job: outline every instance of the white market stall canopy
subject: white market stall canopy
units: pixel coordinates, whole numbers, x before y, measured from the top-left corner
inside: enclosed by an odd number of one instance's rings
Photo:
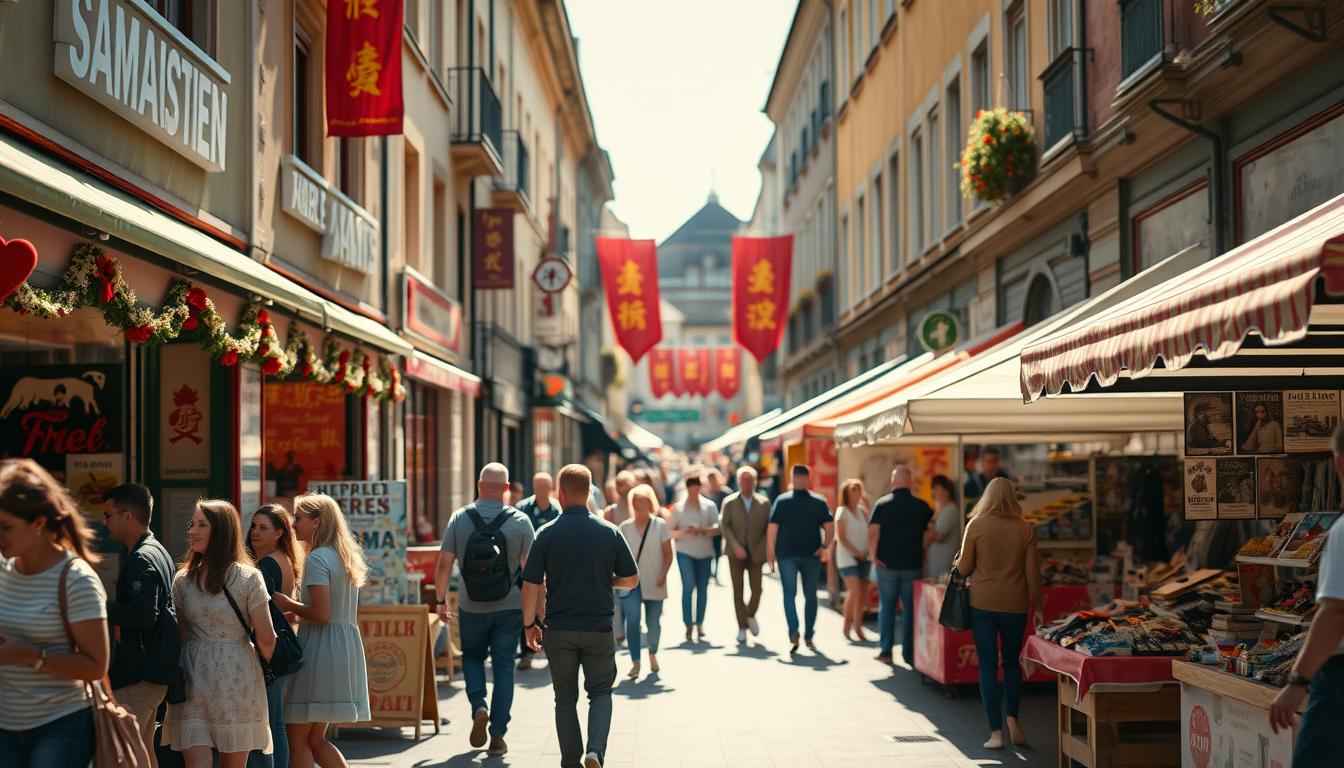
[[[627,422],[624,435],[629,441],[642,451],[651,452],[663,447],[665,443],[663,439],[641,426],[633,422]]]
[[[777,417],[782,413],[782,409],[775,408],[754,418],[733,426],[718,437],[701,445],[700,450],[704,452],[714,453],[724,451],[739,443],[743,443],[750,437],[758,433],[758,427]]]

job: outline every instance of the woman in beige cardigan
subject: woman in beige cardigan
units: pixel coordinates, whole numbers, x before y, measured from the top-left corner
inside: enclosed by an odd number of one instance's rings
[[[979,686],[992,737],[983,746],[994,749],[1003,747],[1003,710],[1007,712],[1007,723],[1012,743],[1025,746],[1026,738],[1018,719],[1022,675],[1019,661],[1030,607],[1041,605],[1041,567],[1033,526],[1024,521],[1012,482],[1003,478],[994,478],[974,508],[965,532],[961,550],[954,564],[959,573],[968,577],[972,618],[972,632],[979,661]],[[1003,683],[999,684],[1000,644],[1002,649]]]

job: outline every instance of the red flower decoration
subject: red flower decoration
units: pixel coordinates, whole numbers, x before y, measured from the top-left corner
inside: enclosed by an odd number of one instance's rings
[[[182,330],[193,330],[199,327],[199,321],[195,313],[190,313],[187,319],[182,326]]]
[[[142,326],[138,327],[129,327],[123,330],[124,336],[129,340],[136,343],[145,343],[151,338],[153,331],[152,326]]]
[[[231,349],[226,351],[220,356],[219,361],[222,365],[231,367],[237,364],[238,360],[238,354],[236,350]]]
[[[207,296],[203,288],[197,287],[193,287],[187,293],[186,298],[186,302],[189,307],[196,312],[204,311],[206,307]]]
[[[986,133],[984,137],[984,144],[988,145],[992,144],[994,140],[992,135]]]
[[[282,361],[277,358],[268,358],[262,365],[262,370],[265,375],[273,376],[279,373],[282,367]]]
[[[348,363],[350,356],[350,352],[347,350],[343,350],[339,356],[339,361],[342,366]]]
[[[269,325],[269,315],[268,310],[262,309],[258,311],[256,319],[258,323],[263,326]]]
[[[256,354],[261,357],[265,357],[270,353],[270,348],[268,344],[262,343],[258,348]]]
[[[305,378],[310,378],[313,374],[313,367],[310,363],[305,363],[301,370],[301,376]]]

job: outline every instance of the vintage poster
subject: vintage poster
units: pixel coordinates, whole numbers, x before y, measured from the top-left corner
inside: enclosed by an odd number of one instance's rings
[[[122,451],[123,397],[123,369],[121,365],[74,365],[8,366],[0,368],[0,397],[4,397],[0,412],[0,458],[30,458],[52,473],[58,481],[67,484],[67,456],[72,454],[104,453]]]
[[[210,478],[210,383],[211,361],[203,349],[197,344],[170,344],[159,348],[159,401],[160,419],[159,456],[160,478],[164,480],[204,480]]]
[[[1283,428],[1283,393],[1278,391],[1258,391],[1246,392],[1240,391],[1235,394],[1237,449],[1238,455],[1256,455],[1279,454],[1284,452]]]
[[[1184,394],[1185,431],[1185,455],[1190,456],[1232,455],[1233,451],[1233,397],[1231,392],[1192,392]]]
[[[1263,519],[1277,519],[1294,512],[1309,511],[1301,508],[1304,474],[1304,465],[1300,459],[1293,458],[1262,457],[1257,460],[1258,516]]]
[[[362,541],[369,568],[368,582],[359,590],[361,605],[402,603],[407,571],[407,531],[406,480],[393,481],[353,481],[315,482],[309,485],[309,492],[326,494],[334,498],[344,513],[352,532]]]
[[[1289,390],[1284,393],[1284,437],[1285,451],[1289,453],[1331,452],[1331,435],[1340,421],[1340,392],[1336,390]]]
[[[1184,507],[1186,520],[1212,520],[1217,518],[1216,471],[1216,459],[1186,459],[1184,463],[1185,486]]]
[[[1255,458],[1225,458],[1216,460],[1217,515],[1218,519],[1252,519],[1256,517],[1256,483]]]
[[[418,736],[423,721],[433,721],[436,734],[439,729],[439,715],[429,632],[429,613],[424,605],[361,605],[358,614],[358,622],[364,653],[372,720],[359,726],[406,726],[415,728]]]
[[[1269,723],[1268,710],[1185,683],[1181,683],[1181,768],[1223,768],[1227,766],[1266,768],[1288,768],[1292,763],[1293,733],[1286,728],[1275,734]]]
[[[104,493],[125,481],[125,466],[124,455],[120,453],[102,453],[98,454],[69,454],[66,458],[66,484],[81,511],[92,521],[101,525],[104,519]]]
[[[288,499],[308,489],[310,482],[318,480],[343,480],[346,476],[347,437],[346,396],[341,387],[309,382],[266,382],[263,387],[266,418],[263,438],[268,498]]]

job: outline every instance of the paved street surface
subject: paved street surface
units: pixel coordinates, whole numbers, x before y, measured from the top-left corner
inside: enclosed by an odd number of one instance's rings
[[[607,764],[611,768],[814,768],[960,768],[964,766],[1056,766],[1054,686],[1028,687],[1021,713],[1033,745],[1027,749],[992,751],[980,747],[988,733],[975,687],[964,688],[950,701],[939,687],[922,685],[918,674],[903,666],[889,669],[875,660],[876,644],[850,645],[843,640],[841,616],[823,604],[817,626],[818,652],[789,657],[778,581],[768,577],[761,613],[762,637],[738,648],[726,564],[722,564],[722,587],[711,586],[706,644],[685,643],[675,566],[669,575],[670,599],[665,603],[660,676],[628,681],[629,657],[623,650],[618,653],[618,680]],[[508,766],[553,768],[560,765],[548,672],[543,663],[519,675],[506,758],[493,758],[469,747],[470,717],[460,676],[440,687],[443,734],[413,741],[413,731],[388,729],[345,732],[339,744],[353,766]],[[581,697],[580,719],[586,718]]]

